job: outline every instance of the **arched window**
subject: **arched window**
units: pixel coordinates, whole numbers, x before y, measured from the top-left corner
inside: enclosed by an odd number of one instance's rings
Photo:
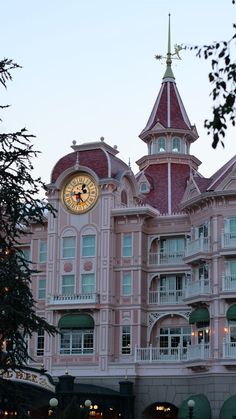
[[[61,333],[60,348],[60,354],[67,355],[72,355],[77,354],[81,355],[94,354],[94,321],[91,315],[85,314],[67,314],[60,318],[58,325]]]
[[[159,139],[158,137],[158,153],[163,152],[167,151],[166,150],[166,142],[164,137],[160,137]]]
[[[176,137],[174,139],[173,137],[172,144],[172,152],[180,153],[180,138]]]
[[[123,205],[127,205],[128,201],[127,196],[127,194],[125,190],[122,190],[121,195],[121,204]]]

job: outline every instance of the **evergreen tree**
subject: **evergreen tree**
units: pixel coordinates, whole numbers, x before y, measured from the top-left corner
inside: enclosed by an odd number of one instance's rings
[[[32,175],[33,166],[32,159],[38,156],[38,152],[33,149],[32,141],[33,135],[27,133],[26,128],[13,133],[0,133],[0,349],[6,346],[5,352],[1,351],[1,361],[4,368],[22,366],[29,358],[26,339],[42,329],[49,334],[56,334],[56,328],[48,324],[45,319],[37,316],[35,309],[35,303],[30,289],[31,275],[36,272],[32,269],[32,263],[25,258],[24,254],[18,247],[24,236],[30,234],[32,223],[43,223],[48,212],[55,214],[53,207],[44,199],[39,198],[41,191],[47,188],[40,178],[34,179]],[[5,59],[0,62],[0,82],[5,89],[7,81],[12,79],[11,71],[19,66],[11,60]],[[8,105],[0,105],[1,110]]]

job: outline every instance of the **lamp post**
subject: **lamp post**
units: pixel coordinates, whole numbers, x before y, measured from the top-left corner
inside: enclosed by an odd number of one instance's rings
[[[49,404],[51,409],[49,411],[49,415],[51,416],[55,416],[56,411],[58,404],[58,399],[54,398],[52,398],[49,400]]]
[[[195,404],[195,401],[191,399],[187,401],[187,403],[189,411],[188,417],[189,419],[193,419],[193,412]]]
[[[86,401],[85,399],[84,405],[86,410],[85,411],[85,419],[89,419],[89,410],[92,403],[88,398]]]

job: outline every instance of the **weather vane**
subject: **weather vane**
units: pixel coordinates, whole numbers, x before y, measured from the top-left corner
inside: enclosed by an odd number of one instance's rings
[[[172,60],[172,59],[176,59],[180,60],[182,59],[179,54],[180,51],[184,49],[181,45],[174,45],[174,51],[175,52],[171,53],[171,45],[170,26],[170,14],[169,12],[169,16],[168,35],[168,51],[166,56],[160,55],[155,55],[155,57],[157,60],[166,59],[166,62],[167,66],[171,66]]]

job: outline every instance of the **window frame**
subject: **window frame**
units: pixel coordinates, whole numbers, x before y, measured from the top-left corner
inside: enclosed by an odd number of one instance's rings
[[[38,280],[38,286],[37,299],[40,300],[45,300],[46,296],[46,276],[44,277],[39,277]],[[44,287],[40,286],[40,282],[41,284],[43,280],[45,282],[45,286]],[[44,295],[42,296],[40,296],[40,294],[42,291]]]
[[[45,239],[40,239],[39,246],[39,263],[46,263],[47,261],[47,240]]]
[[[131,325],[127,324],[121,326],[121,354],[124,355],[130,355],[131,353]]]
[[[64,274],[62,275],[61,276],[61,294],[65,296],[68,295],[73,295],[75,292],[75,275],[73,274]],[[73,284],[63,284],[63,282],[66,278],[68,279],[69,277],[73,278]],[[73,292],[65,293],[64,291],[67,286],[67,288],[71,287],[72,288],[73,286]]]
[[[81,254],[83,258],[87,258],[96,257],[96,235],[94,234],[85,234],[87,235],[82,235],[81,241],[81,245],[82,251],[81,249]],[[89,245],[85,245],[84,241],[89,238],[93,238],[94,239],[94,243]],[[86,254],[88,250],[90,250],[89,254]]]
[[[131,296],[132,294],[132,272],[130,271],[123,271],[121,274],[121,296],[126,297]],[[124,282],[128,279],[129,281],[129,283],[128,284]],[[125,289],[127,289],[130,291],[126,291],[125,293]],[[125,277],[126,275],[126,279]]]
[[[74,236],[65,236],[63,237],[62,238],[62,249],[61,251],[62,259],[74,259],[76,255],[76,237]],[[66,240],[70,240],[68,239],[73,239],[74,243],[74,247],[73,245],[69,246],[65,246]],[[69,253],[72,249],[72,254],[69,254]]]
[[[123,233],[122,236],[122,257],[132,257],[133,255],[133,234],[131,233]],[[130,236],[130,243],[128,244],[125,243],[125,239],[129,236]],[[131,250],[127,253],[129,254],[125,254],[127,250],[127,249]]]

